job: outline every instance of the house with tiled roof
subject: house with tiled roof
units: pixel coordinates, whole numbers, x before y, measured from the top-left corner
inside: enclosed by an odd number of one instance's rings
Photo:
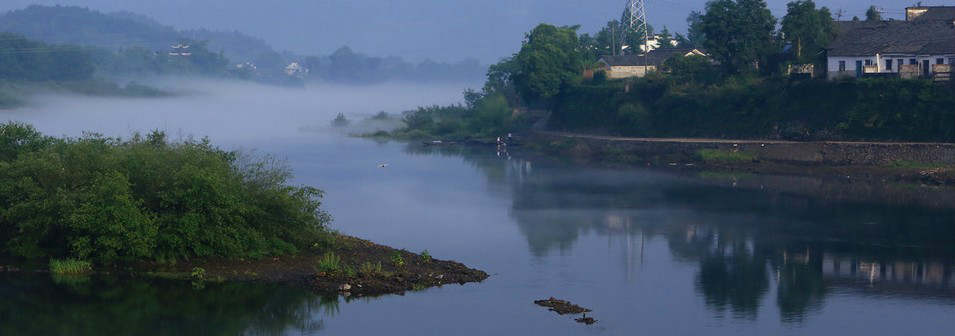
[[[827,47],[827,65],[829,78],[875,76],[899,76],[905,78],[921,77],[925,78],[936,77],[936,73],[949,77],[955,63],[955,7],[941,6],[937,7],[908,7],[905,21],[890,20],[873,22],[861,21],[837,22],[838,37]]]
[[[649,72],[655,71],[660,67],[668,60],[674,57],[685,57],[693,55],[702,56],[706,56],[706,54],[698,49],[690,48],[668,48],[664,49],[655,49],[646,54],[632,55],[603,56],[598,61],[600,69],[604,71],[609,79],[616,79],[634,77],[643,77]]]

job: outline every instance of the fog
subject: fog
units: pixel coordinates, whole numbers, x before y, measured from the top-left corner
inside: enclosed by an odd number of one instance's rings
[[[361,0],[338,1],[330,0],[293,0],[273,1],[251,0],[165,0],[2,0],[0,6],[1,11],[20,9],[32,4],[81,6],[100,11],[130,11],[144,14],[180,29],[205,28],[224,30],[238,30],[264,39],[278,49],[303,54],[328,54],[340,46],[347,45],[358,51],[379,56],[392,55],[415,61],[427,58],[445,62],[471,58],[490,64],[517,51],[525,32],[542,22],[560,25],[581,25],[581,32],[595,32],[609,20],[619,18],[627,0],[493,0],[477,1],[455,0],[411,0],[395,1]],[[703,9],[707,0],[645,0],[648,22],[658,30],[666,26],[673,32],[686,32],[686,18],[690,11]],[[830,7],[835,15],[841,8],[844,20],[856,16],[863,17],[869,5],[884,7],[884,17],[902,19],[904,7],[914,4],[913,0],[816,0],[817,5]],[[787,0],[766,0],[769,7],[778,18],[785,14]],[[924,0],[923,5],[951,5],[951,0]]]
[[[87,131],[100,133],[110,136],[127,137],[135,132],[144,132],[157,129],[165,131],[174,137],[210,137],[215,143],[240,141],[269,140],[323,134],[341,133],[329,127],[336,114],[343,113],[352,121],[364,120],[380,111],[395,114],[424,105],[457,103],[462,101],[461,92],[468,87],[478,87],[475,83],[428,85],[386,84],[370,86],[342,86],[320,85],[303,88],[288,88],[257,84],[248,82],[168,78],[152,84],[167,90],[181,92],[178,96],[163,98],[114,98],[53,94],[41,94],[30,97],[26,107],[13,110],[0,110],[0,120],[30,123],[45,134],[59,136],[78,136]],[[363,130],[352,127],[348,129],[356,133]]]

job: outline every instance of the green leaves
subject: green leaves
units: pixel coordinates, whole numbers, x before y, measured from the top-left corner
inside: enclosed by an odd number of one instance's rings
[[[552,98],[558,94],[562,86],[579,81],[583,68],[583,59],[579,51],[579,43],[575,28],[567,27],[557,27],[545,24],[540,24],[528,34],[520,52],[513,58],[518,70],[510,76],[515,86],[525,100],[532,102],[538,102]]]
[[[92,134],[79,138],[54,139],[41,136],[28,126],[9,123],[0,125],[0,142],[11,145],[0,150],[0,243],[4,253],[28,258],[73,256],[102,263],[150,258],[173,259],[213,255],[229,257],[256,257],[287,252],[311,244],[325,233],[324,226],[332,219],[320,209],[322,192],[315,188],[289,186],[286,181],[292,176],[287,166],[270,158],[251,158],[213,148],[207,141],[168,142],[163,132],[155,132],[144,137],[137,135],[126,141]]]
[[[786,16],[782,20],[782,30],[786,41],[790,43],[797,63],[803,64],[815,62],[823,50],[835,36],[835,30],[834,23],[828,8],[824,7],[817,10],[815,3],[811,0],[800,0],[788,3]]]
[[[769,53],[773,52],[774,42],[775,19],[763,0],[715,0],[707,3],[706,12],[694,28],[699,28],[706,38],[704,45],[707,51],[720,61],[727,72],[732,74],[752,71],[756,69],[755,65],[764,60]]]

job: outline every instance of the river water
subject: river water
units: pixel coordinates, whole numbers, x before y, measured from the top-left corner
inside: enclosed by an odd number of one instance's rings
[[[325,209],[334,216],[334,230],[410,251],[428,250],[436,258],[456,260],[492,274],[484,283],[448,286],[374,298],[323,297],[278,285],[235,283],[195,285],[175,281],[97,277],[79,282],[42,275],[0,275],[0,335],[46,334],[347,335],[583,335],[940,335],[955,332],[955,192],[954,188],[854,181],[850,179],[794,177],[704,172],[668,167],[619,169],[552,159],[518,151],[503,155],[489,148],[440,148],[346,137],[321,128],[345,105],[360,113],[411,108],[417,104],[454,102],[458,89],[431,88],[388,103],[339,92],[300,102],[281,93],[264,97],[232,93],[164,101],[83,99],[56,101],[42,107],[8,112],[1,118],[30,122],[48,134],[78,135],[84,130],[122,136],[133,130],[160,128],[188,135],[210,135],[219,146],[286,158],[296,174],[296,181],[326,190]],[[591,308],[598,324],[587,326],[534,305],[532,301],[553,296]],[[261,112],[228,114],[237,99],[244,108]],[[333,107],[304,107],[337,101],[345,96],[352,100]]]

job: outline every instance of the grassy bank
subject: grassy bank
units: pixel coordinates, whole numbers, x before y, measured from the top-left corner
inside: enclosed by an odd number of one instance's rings
[[[646,79],[583,84],[569,87],[558,96],[550,125],[558,130],[640,137],[664,137],[820,140],[954,142],[955,135],[955,99],[952,84],[942,85],[920,80],[870,79],[857,80],[789,82],[782,79],[732,79],[718,85],[680,84],[671,78],[657,76]]]
[[[28,82],[30,81],[0,81],[0,109],[10,109],[23,106],[29,97],[36,94],[47,93],[72,94],[89,96],[151,98],[172,96],[172,93],[153,87],[135,82],[131,82],[123,85],[101,78],[92,78],[81,80]]]

